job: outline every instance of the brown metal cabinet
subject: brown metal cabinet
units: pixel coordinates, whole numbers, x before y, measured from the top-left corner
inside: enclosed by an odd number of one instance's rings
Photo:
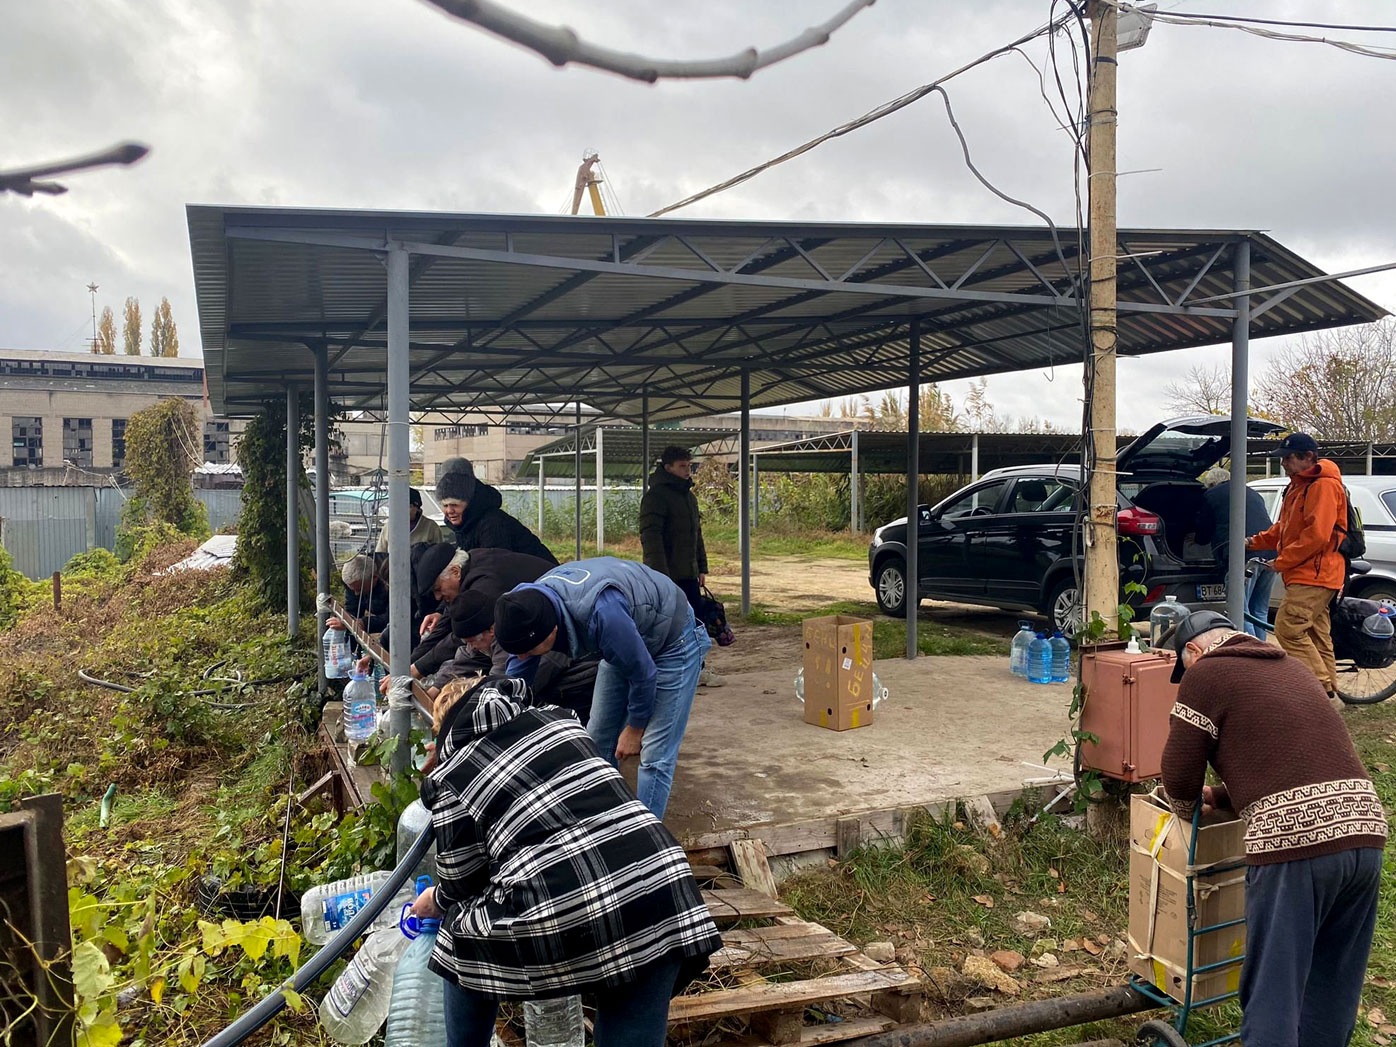
[[[1081,767],[1130,783],[1159,778],[1163,751],[1169,729],[1169,717],[1179,689],[1169,680],[1173,666],[1173,652],[1131,654],[1121,650],[1087,652],[1082,656],[1081,679],[1086,694],[1079,729],[1096,736],[1100,741],[1081,743]]]

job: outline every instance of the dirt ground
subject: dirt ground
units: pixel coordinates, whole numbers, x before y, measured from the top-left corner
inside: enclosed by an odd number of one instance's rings
[[[803,657],[800,625],[737,625],[735,645],[713,649],[707,665],[726,679],[726,686],[700,689],[691,714],[666,823],[681,837],[738,826],[781,824],[1019,788],[1025,779],[1041,775],[1041,755],[1066,732],[1070,687],[1030,685],[1011,676],[1004,657],[923,657],[913,662],[895,659],[876,661],[874,669],[889,692],[872,725],[843,733],[805,724],[792,686]],[[838,601],[871,601],[865,565],[854,560],[767,557],[752,566],[752,600],[772,611],[804,614]],[[1011,637],[1019,615],[992,609],[926,602],[920,618],[970,629],[998,638]],[[712,579],[732,611],[739,576],[723,572]]]

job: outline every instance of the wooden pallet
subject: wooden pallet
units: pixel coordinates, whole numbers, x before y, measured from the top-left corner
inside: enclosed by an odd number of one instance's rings
[[[746,1031],[713,1047],[760,1047],[798,1044],[807,1047],[875,1034],[918,1019],[923,991],[920,981],[897,966],[873,962],[852,944],[820,924],[802,920],[775,897],[775,886],[761,841],[740,841],[731,854],[732,874],[710,865],[695,867],[702,880],[713,883],[734,874],[744,886],[707,889],[702,894],[722,932],[724,946],[710,958],[709,969],[739,982],[736,987],[704,992],[690,992],[671,1001],[670,1031],[682,1038],[696,1027],[737,1019]],[[766,974],[795,963],[826,967],[827,973],[795,980],[771,981]],[[825,1020],[835,1010],[846,1012],[842,1021]]]

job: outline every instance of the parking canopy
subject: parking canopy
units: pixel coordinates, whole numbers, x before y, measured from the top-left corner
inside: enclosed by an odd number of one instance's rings
[[[218,414],[245,417],[284,395],[287,382],[313,381],[315,347],[327,349],[329,396],[350,407],[380,407],[385,396],[389,298],[383,257],[396,249],[408,256],[404,296],[411,410],[445,418],[486,406],[507,408],[578,399],[614,417],[655,421],[854,394],[907,384],[915,322],[922,382],[1073,363],[1082,359],[1077,245],[1040,227],[735,221],[354,211],[190,205],[187,211],[209,396]],[[1289,285],[1251,300],[1252,338],[1376,320],[1384,310],[1338,282],[1296,284],[1322,271],[1261,232],[1226,230],[1122,230],[1119,234],[1119,353],[1137,355],[1231,340],[1235,245],[1250,243],[1250,286]]]

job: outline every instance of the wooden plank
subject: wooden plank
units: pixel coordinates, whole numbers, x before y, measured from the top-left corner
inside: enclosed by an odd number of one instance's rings
[[[703,890],[702,894],[715,922],[731,924],[746,919],[793,915],[793,910],[777,900],[749,888],[729,888],[713,890]]]
[[[775,880],[769,865],[764,844],[759,840],[739,840],[734,842],[730,846],[735,872],[744,886],[775,899],[777,893]]]
[[[715,865],[697,864],[690,863],[691,871],[696,880],[710,880],[729,875],[727,871]]]
[[[682,1024],[747,1015],[763,1011],[780,1011],[852,996],[875,994],[896,988],[896,982],[883,971],[857,971],[824,977],[798,981],[774,983],[770,982],[701,994],[681,996],[671,1001],[670,1024]]]
[[[798,924],[723,932],[724,946],[710,957],[709,970],[718,970],[836,958],[855,952],[857,947],[817,924]]]
[[[893,1029],[896,1023],[883,1015],[805,1026],[800,1033],[799,1047],[810,1047],[873,1035]],[[757,1036],[747,1035],[738,1040],[725,1041],[710,1047],[774,1047]]]
[[[982,835],[986,835],[994,839],[999,839],[1002,835],[1002,829],[993,806],[987,795],[967,799],[963,801],[968,819],[972,826]]]
[[[837,819],[836,826],[836,841],[835,854],[838,859],[843,860],[847,858],[861,846],[861,821],[856,817],[846,817]]]
[[[749,1023],[754,1033],[769,1044],[782,1045],[797,1043],[800,1039],[803,1028],[803,1009],[797,1008],[791,1010],[757,1013],[750,1016]]]

